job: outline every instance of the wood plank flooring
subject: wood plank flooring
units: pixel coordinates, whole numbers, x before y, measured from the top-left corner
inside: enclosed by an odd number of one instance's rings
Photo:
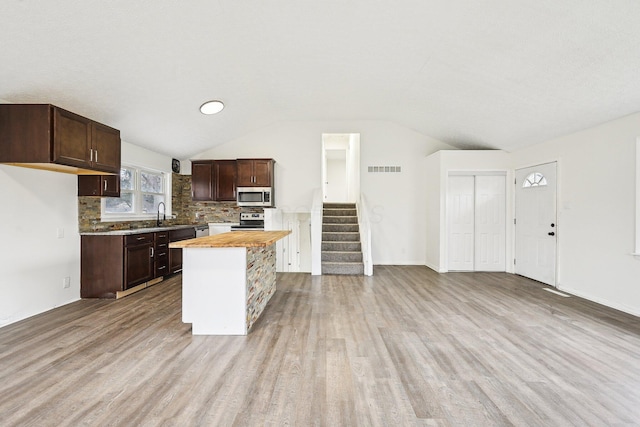
[[[0,426],[260,426],[483,426],[640,425],[640,319],[575,297],[565,298],[544,291],[539,283],[505,273],[452,273],[441,275],[421,266],[378,266],[374,276],[320,276],[294,273],[278,274],[278,289],[248,337],[192,337],[189,325],[181,322],[180,275],[118,301],[82,300],[0,329]]]

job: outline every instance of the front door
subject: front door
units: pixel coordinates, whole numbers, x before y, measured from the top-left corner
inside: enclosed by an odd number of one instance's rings
[[[516,178],[515,203],[516,207],[515,244],[515,273],[554,286],[556,285],[556,254],[557,232],[558,228],[556,214],[556,162],[516,170]]]

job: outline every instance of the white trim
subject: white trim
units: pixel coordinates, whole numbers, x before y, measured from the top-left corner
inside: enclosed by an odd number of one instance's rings
[[[529,166],[519,166],[514,169],[513,180],[513,194],[512,219],[516,219],[516,195],[518,183],[516,181],[517,171],[523,169],[555,163],[556,165],[556,180],[555,184],[556,200],[556,222],[557,230],[560,230],[562,226],[562,222],[560,205],[561,201],[561,176],[560,172],[561,166],[561,158],[559,157],[554,160],[547,161],[528,165]],[[557,232],[556,235],[556,252],[555,275],[554,285],[549,285],[558,289],[561,278],[560,259],[560,245],[561,233]],[[512,236],[513,251],[511,261],[513,262],[516,256],[516,224],[512,220],[510,226],[513,231]],[[513,268],[513,273],[517,275],[515,265],[512,264]]]
[[[594,297],[586,293],[570,288],[566,288],[560,285],[557,285],[556,288],[557,289],[570,294],[590,301],[604,306],[630,314],[636,316],[640,316],[640,312],[637,308],[633,308],[628,306],[616,303],[606,299]]]
[[[426,267],[436,272],[441,273],[446,273],[449,271],[445,269],[440,269],[435,265],[432,263],[428,262],[424,264]]]
[[[636,137],[636,165],[635,163],[636,170],[636,192],[635,231],[635,249],[633,255],[636,256],[640,256],[640,137]]]
[[[543,290],[560,296],[563,297],[567,298],[571,296],[570,294],[567,294],[559,291],[553,288],[544,287]]]
[[[480,171],[472,170],[448,170],[448,176],[507,176],[507,170],[484,170]]]

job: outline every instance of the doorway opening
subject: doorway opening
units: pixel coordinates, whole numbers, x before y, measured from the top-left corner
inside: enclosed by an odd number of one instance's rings
[[[322,134],[322,192],[324,202],[349,203],[354,203],[358,200],[360,193],[360,133],[343,133],[341,134]]]

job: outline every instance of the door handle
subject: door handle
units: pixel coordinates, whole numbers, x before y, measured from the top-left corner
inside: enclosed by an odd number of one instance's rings
[[[554,236],[555,234],[555,232],[549,232],[548,235],[550,236]]]

